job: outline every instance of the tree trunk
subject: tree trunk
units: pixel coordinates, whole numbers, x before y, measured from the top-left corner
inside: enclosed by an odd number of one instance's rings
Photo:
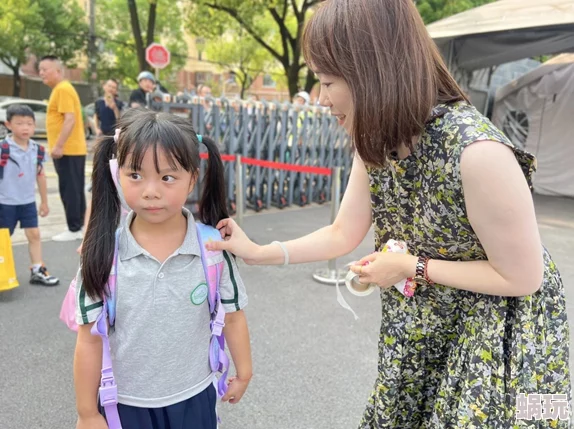
[[[154,38],[156,18],[157,6],[157,0],[150,1],[148,22],[147,33],[147,43],[146,47],[150,45],[150,44],[154,42]]]
[[[316,78],[314,73],[308,68],[307,67],[307,72],[305,86],[305,91],[309,93],[310,94],[313,88],[318,81]]]
[[[248,81],[247,77],[246,79],[241,81],[241,86],[240,97],[242,100],[245,99],[245,92],[247,88],[247,79]]]
[[[18,61],[15,66],[15,67],[12,68],[13,74],[13,96],[16,97],[20,97],[21,87],[21,76],[19,72],[20,63]]]
[[[136,0],[127,0],[131,23],[132,30],[136,46],[136,50],[140,71],[149,70],[149,66],[145,59],[145,47],[143,46],[143,42],[137,9]]]
[[[290,98],[293,98],[299,91],[299,72],[300,68],[298,63],[290,64],[286,72],[288,80],[288,86]]]
[[[246,90],[248,87],[249,76],[248,72],[243,69],[244,68],[239,68],[237,72],[236,73],[236,78],[238,79],[241,86],[240,94],[240,98],[244,100],[244,94]]]

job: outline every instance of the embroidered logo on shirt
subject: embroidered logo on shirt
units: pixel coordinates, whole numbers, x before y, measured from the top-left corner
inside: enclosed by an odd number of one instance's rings
[[[203,303],[207,299],[208,293],[208,287],[206,283],[201,283],[191,292],[190,296],[191,302],[195,305],[199,305]]]

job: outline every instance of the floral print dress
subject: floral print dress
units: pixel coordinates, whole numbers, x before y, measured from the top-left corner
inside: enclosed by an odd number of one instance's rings
[[[517,420],[516,398],[518,394],[566,394],[569,404],[571,393],[569,370],[569,337],[563,285],[559,273],[548,252],[544,250],[545,273],[541,289],[531,296],[519,297],[490,296],[438,285],[418,288],[413,298],[406,298],[392,287],[381,291],[382,317],[379,346],[379,372],[373,392],[360,425],[360,429],[377,428],[407,429],[412,428],[568,428],[568,420]],[[459,102],[435,107],[416,148],[405,160],[391,161],[385,168],[368,168],[377,251],[390,239],[405,240],[411,253],[437,259],[460,261],[486,260],[486,254],[469,222],[463,196],[460,171],[460,155],[465,147],[475,141],[486,140],[496,141],[511,147],[529,183],[535,167],[535,157],[513,147],[507,138],[471,105]]]

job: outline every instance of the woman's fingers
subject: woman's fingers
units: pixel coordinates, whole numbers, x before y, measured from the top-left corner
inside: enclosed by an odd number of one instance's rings
[[[357,274],[362,278],[370,273],[368,265],[375,260],[376,256],[376,252],[371,254],[366,256],[362,258],[358,261],[353,263],[350,267],[351,271]]]
[[[219,221],[216,227],[220,232],[223,239],[227,235],[231,235],[235,223],[232,218],[227,218]]]
[[[357,265],[352,265],[350,268],[351,271],[357,274],[361,277],[362,280],[365,276],[369,275],[369,269],[368,265],[359,265],[355,264]]]
[[[225,241],[210,241],[206,243],[205,244],[205,248],[210,251],[217,251],[230,250],[231,244],[228,240],[223,240]]]
[[[372,253],[360,259],[357,263],[357,265],[367,265],[367,264],[372,262],[376,259],[377,255],[376,251],[375,253]]]

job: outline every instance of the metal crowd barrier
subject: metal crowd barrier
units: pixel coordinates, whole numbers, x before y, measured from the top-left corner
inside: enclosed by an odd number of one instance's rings
[[[342,195],[349,179],[352,158],[349,139],[328,109],[316,106],[312,107],[273,102],[248,102],[241,100],[218,99],[193,97],[189,102],[179,102],[170,98],[159,102],[151,101],[148,106],[153,109],[172,113],[189,118],[198,133],[212,137],[218,145],[224,162],[228,205],[238,224],[242,226],[243,216],[246,209],[258,211],[274,207],[282,208],[293,205],[303,206],[312,203],[322,203],[333,200],[331,207],[331,223],[335,220]],[[313,277],[316,282],[334,285],[344,280],[348,268],[338,269],[334,259],[329,261],[326,268],[316,270]],[[201,182],[188,199],[187,205],[193,212],[197,212]],[[202,147],[200,173],[200,181],[204,174],[207,155]]]
[[[218,99],[193,97],[187,103],[171,98],[160,101],[150,101],[149,107],[155,110],[169,112],[189,118],[199,134],[208,135],[218,143],[221,154],[239,156],[245,160],[258,160],[272,164],[241,162],[240,171],[236,172],[237,162],[225,162],[225,173],[229,209],[233,215],[240,209],[264,210],[273,207],[282,208],[294,205],[303,206],[312,203],[323,203],[331,199],[331,175],[318,174],[314,168],[327,168],[340,167],[341,177],[341,195],[348,181],[352,157],[348,137],[327,108],[316,106],[304,106],[274,102],[251,102],[242,100],[222,98]],[[188,206],[196,212],[200,186],[198,186],[188,200]],[[283,164],[308,168],[288,170]],[[244,207],[239,207],[238,194],[243,195]],[[205,160],[201,164],[200,178],[205,170]]]

